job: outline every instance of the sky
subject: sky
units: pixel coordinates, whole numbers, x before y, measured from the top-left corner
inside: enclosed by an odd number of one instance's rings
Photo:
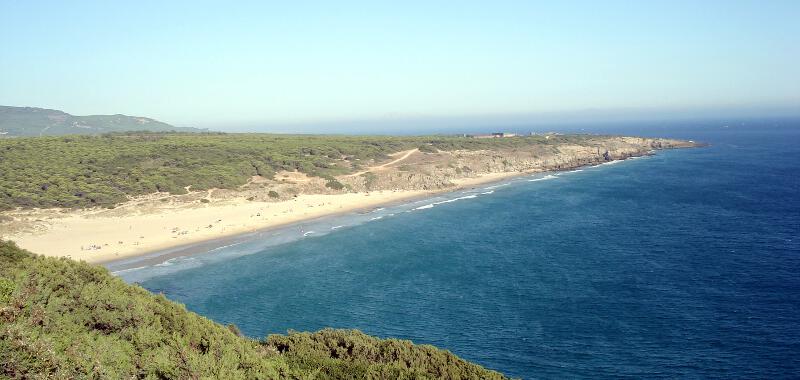
[[[800,115],[800,1],[364,1],[205,2],[201,1],[0,1],[0,105],[29,106],[59,109],[76,115],[120,113],[154,118],[176,125],[228,130],[314,131],[345,130],[350,126],[378,131],[388,125],[456,125],[477,121],[491,123],[629,118],[675,118],[705,115]]]

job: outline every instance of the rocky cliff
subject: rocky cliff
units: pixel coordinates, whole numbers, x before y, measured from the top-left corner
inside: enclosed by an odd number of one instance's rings
[[[404,161],[380,170],[368,171],[358,176],[346,176],[338,179],[351,189],[357,191],[365,191],[395,189],[438,190],[455,186],[454,180],[475,177],[491,173],[506,173],[510,172],[529,173],[563,170],[633,157],[651,154],[657,150],[697,146],[694,142],[676,140],[629,137],[598,137],[589,140],[582,144],[541,144],[522,149],[486,150],[471,151],[465,150],[431,153],[416,152]]]

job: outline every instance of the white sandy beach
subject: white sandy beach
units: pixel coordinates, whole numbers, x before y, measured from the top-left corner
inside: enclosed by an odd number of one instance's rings
[[[21,247],[43,255],[68,257],[93,263],[99,263],[146,254],[155,251],[279,226],[334,214],[371,208],[386,204],[435,193],[431,191],[415,190],[380,191],[333,194],[303,194],[293,199],[277,202],[249,201],[243,198],[228,199],[204,204],[199,203],[181,204],[166,203],[157,207],[142,208],[134,204],[124,204],[113,210],[81,210],[77,211],[39,210],[26,213],[25,217],[34,228],[17,231],[0,231],[0,238],[14,241]],[[447,191],[499,180],[521,174],[516,172],[486,174],[479,177],[460,179],[454,182],[458,186]]]

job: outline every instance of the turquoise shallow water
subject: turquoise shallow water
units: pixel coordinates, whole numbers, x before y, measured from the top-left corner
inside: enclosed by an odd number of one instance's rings
[[[655,156],[546,177],[541,175],[360,215],[328,219],[260,235],[208,254],[119,273],[125,278],[186,304],[188,308],[222,323],[236,323],[248,336],[259,337],[288,330],[316,330],[324,327],[355,328],[381,337],[398,337],[439,346],[492,369],[523,378],[592,378],[645,377],[790,378],[800,376],[800,215],[800,128],[767,125],[671,130],[671,135],[710,142],[709,148],[662,152]],[[300,229],[316,232],[293,242]]]

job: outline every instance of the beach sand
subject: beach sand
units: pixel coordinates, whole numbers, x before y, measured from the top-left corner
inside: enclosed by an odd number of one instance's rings
[[[68,257],[92,263],[102,263],[141,255],[170,248],[267,229],[330,215],[372,208],[387,204],[438,193],[457,190],[520,175],[520,172],[491,173],[476,177],[454,180],[455,187],[438,191],[408,190],[391,190],[334,194],[302,194],[293,199],[275,202],[251,201],[240,197],[204,203],[197,202],[185,203],[150,202],[148,207],[141,206],[143,202],[131,202],[112,210],[36,210],[24,212],[24,223],[29,227],[10,231],[0,231],[0,238],[16,242],[19,246],[36,253],[48,256]]]

